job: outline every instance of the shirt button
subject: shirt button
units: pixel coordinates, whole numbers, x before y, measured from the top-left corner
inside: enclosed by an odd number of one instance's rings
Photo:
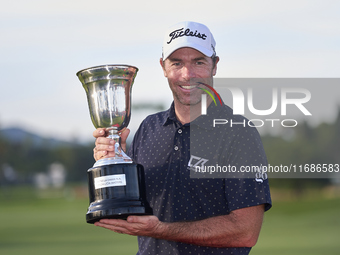
[[[179,129],[178,132],[180,135],[182,133],[182,129]]]
[[[179,149],[178,146],[174,146],[174,150],[178,151],[177,150]]]

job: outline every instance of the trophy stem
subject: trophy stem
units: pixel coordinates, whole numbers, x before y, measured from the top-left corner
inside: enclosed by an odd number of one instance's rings
[[[114,140],[115,150],[115,155],[120,155],[122,150],[121,151],[120,142],[120,135],[119,137],[118,133],[116,129],[115,129],[106,130],[109,132],[109,135],[106,137],[111,139]]]
[[[118,158],[126,158],[130,159],[124,152],[122,148],[121,149],[120,140],[120,136],[118,134],[117,130],[113,129],[109,130],[109,135],[106,137],[112,139],[114,141],[115,153],[115,157]]]

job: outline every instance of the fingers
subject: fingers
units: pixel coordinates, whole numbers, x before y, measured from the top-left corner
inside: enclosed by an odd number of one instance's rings
[[[102,227],[108,229],[117,233],[124,234],[135,235],[134,231],[135,232],[133,227],[124,220],[109,220],[103,219],[93,225],[100,227]]]
[[[106,133],[105,128],[96,128],[98,129],[94,130],[93,135],[95,138],[102,137],[106,136]]]
[[[99,149],[102,149],[107,146],[112,145],[114,144],[114,140],[109,138],[104,137],[100,137],[96,139],[95,143],[96,147]],[[98,148],[99,147],[101,146],[103,148]]]
[[[95,147],[93,150],[93,156],[96,161],[105,157],[114,156],[114,141],[111,139],[104,137],[107,135],[105,129],[106,128],[98,128],[93,132],[93,136],[96,138]],[[111,155],[110,154],[111,151]]]
[[[109,220],[105,219],[94,223],[94,225],[108,229],[117,233],[126,234],[130,234],[128,230],[128,225],[127,225],[125,220]]]
[[[113,139],[107,138],[105,137],[108,135],[105,128],[98,128],[93,132],[93,136],[96,138],[95,147],[93,150],[93,156],[96,161],[103,158],[110,157],[114,157],[115,155],[115,142]],[[120,138],[121,147],[125,152],[126,150],[126,141],[128,136],[130,132],[130,130],[126,128],[127,129],[123,129],[120,133],[118,133],[121,139]]]
[[[94,158],[96,161],[103,158],[107,157],[114,156],[114,141],[111,139],[103,137],[100,137],[96,139],[95,145],[96,145],[94,149],[93,150],[93,154]]]
[[[104,150],[100,151],[98,151],[95,147],[93,150],[93,156],[96,161],[100,159],[105,158],[107,156],[108,152]]]
[[[156,216],[129,216],[127,220],[113,219],[102,219],[94,224],[96,226],[103,227],[118,233],[122,233],[131,235],[148,236],[153,236],[158,230],[162,231],[165,230],[158,227],[162,224],[161,223]]]

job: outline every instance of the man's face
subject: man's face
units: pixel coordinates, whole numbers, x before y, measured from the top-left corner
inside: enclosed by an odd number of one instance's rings
[[[216,73],[216,65],[213,64],[212,58],[206,56],[200,52],[194,49],[185,47],[187,48],[181,48],[172,53],[164,62],[164,64],[162,60],[160,61],[163,68],[164,74],[168,79],[168,82],[173,94],[175,105],[176,107],[181,106],[192,106],[198,104],[201,100],[201,96],[202,90],[196,87],[198,86],[190,83],[190,79],[195,78],[209,78],[213,77]],[[216,62],[218,62],[218,58]]]

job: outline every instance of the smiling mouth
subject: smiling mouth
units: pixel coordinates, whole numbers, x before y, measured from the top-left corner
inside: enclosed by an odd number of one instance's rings
[[[181,88],[191,90],[189,89],[193,89],[197,87],[197,85],[191,85],[187,86],[180,86]]]

